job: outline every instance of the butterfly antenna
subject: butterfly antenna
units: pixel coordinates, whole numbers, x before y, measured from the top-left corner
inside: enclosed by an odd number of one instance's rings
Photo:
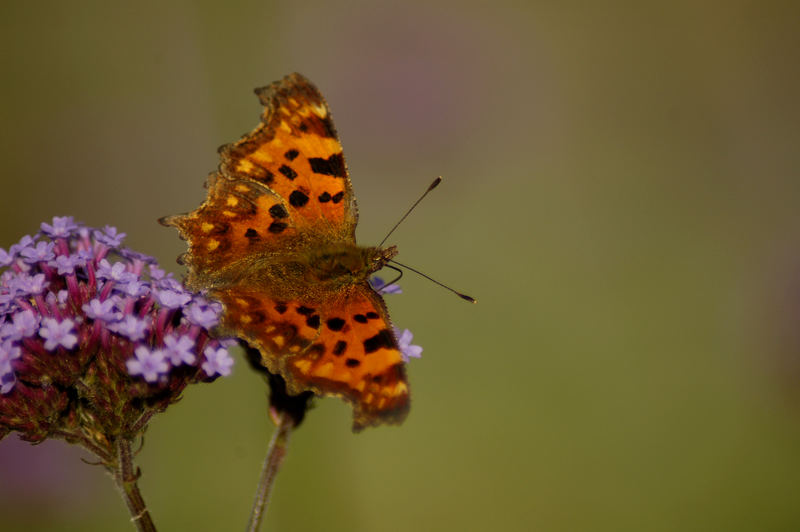
[[[397,228],[409,215],[414,209],[422,200],[426,195],[439,185],[442,180],[441,176],[438,176],[432,183],[416,202],[412,205],[409,209],[402,217],[392,228],[378,246],[381,247],[389,237]]]
[[[470,296],[457,291],[446,285],[415,269],[406,265],[400,263],[394,260],[389,261],[401,267],[409,270],[448,290],[452,292],[461,298],[472,303],[477,303],[476,299]]]

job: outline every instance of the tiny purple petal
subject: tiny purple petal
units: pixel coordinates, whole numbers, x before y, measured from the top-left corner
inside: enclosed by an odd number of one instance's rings
[[[401,294],[402,290],[399,285],[393,283],[387,285],[385,281],[381,278],[377,276],[373,276],[370,280],[370,283],[374,289],[381,293],[388,294]]]
[[[175,291],[178,292],[185,290],[182,284],[173,277],[171,273],[160,279],[156,279],[158,287],[162,289]]]
[[[140,261],[147,264],[156,264],[157,260],[153,257],[149,255],[132,250],[129,248],[123,247],[116,251],[123,257],[131,261]]]
[[[126,366],[130,375],[135,376],[140,375],[148,382],[156,382],[160,374],[166,374],[170,368],[165,359],[163,351],[159,349],[151,350],[145,346],[140,346],[135,349],[134,357],[126,361]]]
[[[19,254],[22,250],[33,246],[35,239],[28,235],[24,235],[17,244],[12,245],[9,250],[9,255],[15,256]]]
[[[207,329],[213,328],[215,326],[219,323],[219,310],[212,306],[201,305],[195,302],[188,307],[186,314],[187,320],[191,323]]]
[[[145,337],[150,325],[148,321],[139,319],[132,315],[126,315],[122,321],[115,323],[108,324],[109,329],[135,342],[141,340]]]
[[[204,372],[210,377],[217,375],[227,376],[231,374],[231,369],[234,362],[227,349],[220,347],[207,346],[204,351],[205,361],[201,366]]]
[[[164,337],[164,343],[166,347],[165,355],[169,361],[173,366],[177,366],[181,364],[185,364],[190,365],[195,363],[197,357],[191,352],[195,344],[194,340],[190,337],[185,335],[178,338],[173,335],[168,335]]]
[[[10,265],[14,261],[14,256],[3,248],[0,248],[0,267],[5,267]]]
[[[106,259],[102,259],[99,264],[97,270],[97,277],[101,279],[110,280],[123,284],[136,280],[136,275],[131,272],[126,271],[126,264],[122,262],[117,262],[112,266]]]
[[[154,264],[149,264],[150,278],[154,280],[160,280],[164,278],[166,274],[164,270]]]
[[[52,238],[65,238],[71,235],[78,227],[72,216],[66,216],[64,217],[54,217],[52,225],[42,222],[40,226],[43,233]]]
[[[59,275],[65,275],[74,273],[75,267],[81,262],[78,257],[71,255],[60,255],[49,262],[50,266],[57,269]]]
[[[132,297],[137,298],[146,295],[150,292],[149,283],[143,282],[137,279],[134,279],[123,286],[121,290],[126,294]]]
[[[185,292],[179,292],[171,290],[162,290],[155,290],[155,297],[159,304],[167,308],[174,309],[182,307],[191,301],[192,297],[191,295]]]
[[[73,349],[78,341],[78,337],[74,333],[75,322],[70,319],[66,319],[60,322],[52,318],[43,318],[39,334],[45,341],[44,346],[46,350],[53,351],[60,345],[67,349]]]
[[[411,344],[413,337],[413,335],[410,330],[405,329],[399,334],[399,329],[395,328],[395,335],[397,336],[398,346],[401,352],[404,362],[408,362],[410,358],[420,358],[423,350],[421,346]]]
[[[16,343],[11,340],[5,340],[2,342],[0,342],[0,365],[5,364],[10,364],[11,361],[16,359],[21,356],[21,349]]]
[[[83,311],[85,312],[86,316],[94,320],[99,320],[107,322],[111,322],[119,320],[123,315],[115,309],[115,299],[107,299],[101,302],[99,299],[95,298],[82,306]]]
[[[39,318],[30,310],[23,310],[12,315],[12,324],[14,335],[19,338],[28,337],[35,335],[39,326]]]

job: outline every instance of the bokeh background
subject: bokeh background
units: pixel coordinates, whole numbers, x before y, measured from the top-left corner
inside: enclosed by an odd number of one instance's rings
[[[179,273],[174,259],[184,248],[174,231],[155,224],[159,216],[192,210],[204,198],[203,180],[217,165],[216,149],[255,126],[260,109],[251,91],[292,71],[303,72],[322,89],[332,108],[360,203],[360,242],[376,243],[437,174],[445,182],[393,236],[402,260],[478,298],[474,307],[410,273],[402,280],[405,293],[388,300],[395,323],[412,330],[425,352],[409,366],[414,406],[405,425],[350,434],[350,409],[334,399],[321,400],[295,435],[274,493],[265,528],[284,531],[483,530],[621,531],[800,530],[800,175],[800,43],[795,2],[455,2],[414,0],[403,2],[5,2],[0,9],[0,161],[0,246],[7,247],[54,215],[71,215],[93,226],[112,224],[129,234],[127,243]],[[187,390],[185,398],[152,423],[139,459],[145,498],[160,530],[241,530],[244,526],[271,427],[266,416],[265,385],[239,358],[233,377]],[[132,530],[125,508],[101,469],[81,463],[82,453],[56,441],[33,447],[9,437],[0,443],[0,527],[4,530]]]

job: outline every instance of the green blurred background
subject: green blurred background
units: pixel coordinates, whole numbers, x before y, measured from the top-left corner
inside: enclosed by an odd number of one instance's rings
[[[455,2],[414,0],[398,3],[352,2],[5,2],[0,9],[0,41],[2,45],[0,246],[7,247],[54,215],[71,215],[91,225],[113,224],[129,234],[127,243],[179,273],[174,258],[185,248],[173,231],[156,225],[157,217],[193,209],[204,198],[203,180],[217,165],[216,148],[255,126],[261,108],[251,90],[297,70],[312,79],[328,98],[342,139],[361,213],[359,240],[375,244],[437,174],[445,182],[393,236],[402,260],[478,298],[475,307],[410,274],[403,279],[404,294],[388,300],[395,324],[410,328],[426,351],[409,366],[414,406],[404,426],[350,434],[350,409],[333,399],[319,401],[293,439],[264,528],[286,531],[483,530],[610,531],[800,530],[800,208],[799,10],[794,2],[659,2],[655,3]],[[243,530],[271,426],[266,417],[265,386],[238,355],[234,376],[188,390],[183,400],[152,422],[140,459],[144,497],[160,530]],[[132,530],[124,506],[100,468],[80,463],[81,453],[57,441],[32,448],[10,436],[0,443],[0,527],[4,530]]]

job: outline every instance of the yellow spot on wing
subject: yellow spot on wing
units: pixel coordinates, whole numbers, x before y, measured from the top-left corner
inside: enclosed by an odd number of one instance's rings
[[[243,173],[249,173],[253,169],[254,165],[252,162],[246,159],[241,159],[238,163],[236,170]]]
[[[307,360],[301,360],[303,359],[296,361],[294,364],[302,373],[307,374],[309,371],[311,365],[311,361]]]
[[[311,106],[311,108],[314,113],[321,118],[325,118],[327,115],[327,110],[322,106],[320,106],[315,104]]]
[[[217,239],[212,239],[207,242],[206,246],[209,251],[213,251],[218,247],[220,243]]]
[[[206,233],[210,232],[214,228],[214,224],[213,223],[203,222],[201,226],[201,230]]]
[[[273,341],[278,347],[282,347],[283,346],[285,342],[285,338],[281,335],[277,335],[273,337]]]
[[[229,195],[226,200],[226,203],[228,206],[235,207],[239,202],[238,198],[232,195]]]
[[[327,362],[320,365],[314,369],[312,375],[320,377],[327,377],[331,375],[333,371],[334,367],[333,362]]]

